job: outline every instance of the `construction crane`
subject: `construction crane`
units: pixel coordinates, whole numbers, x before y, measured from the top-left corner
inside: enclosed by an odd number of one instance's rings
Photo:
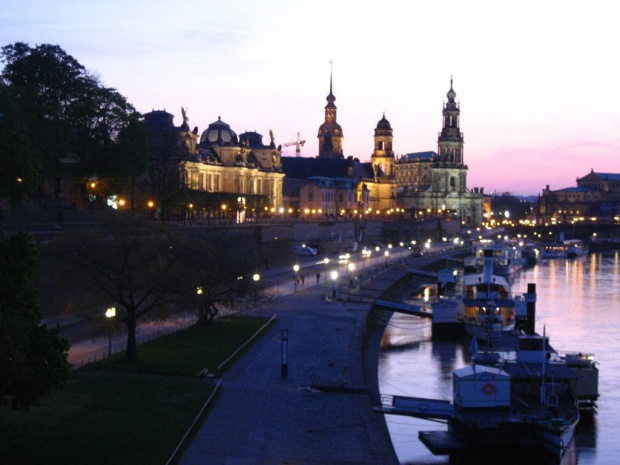
[[[288,147],[294,145],[296,146],[295,153],[296,157],[299,157],[301,153],[300,148],[305,144],[305,140],[300,140],[300,136],[298,131],[297,136],[297,140],[293,142],[290,142],[282,144],[282,147]]]

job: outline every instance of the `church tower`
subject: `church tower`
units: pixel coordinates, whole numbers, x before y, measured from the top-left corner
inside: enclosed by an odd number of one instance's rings
[[[337,122],[337,108],[334,103],[337,98],[333,95],[332,86],[332,75],[330,70],[330,92],[326,99],[328,103],[325,107],[325,122],[319,128],[318,134],[319,144],[319,158],[344,158],[342,149],[343,135],[342,129]]]
[[[450,89],[447,94],[448,102],[443,105],[443,127],[438,138],[438,153],[440,162],[463,164],[463,150],[464,140],[463,135],[460,131],[460,111],[459,104],[455,102],[456,93],[453,89],[453,81],[451,77],[450,84]]]
[[[394,178],[395,174],[394,169],[394,153],[392,149],[392,144],[393,138],[391,126],[384,113],[382,118],[378,123],[375,129],[374,140],[374,150],[371,158],[371,162],[375,178]]]
[[[393,133],[391,125],[384,115],[375,128],[374,139],[374,150],[371,157],[371,164],[373,171],[373,181],[366,184],[370,190],[370,205],[373,210],[386,211],[396,207],[396,191],[395,162],[394,153],[392,147],[393,137]]]

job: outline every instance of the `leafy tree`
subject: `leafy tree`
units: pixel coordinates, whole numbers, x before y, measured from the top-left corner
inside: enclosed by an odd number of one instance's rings
[[[119,136],[139,119],[139,115],[131,104],[115,89],[105,87],[74,58],[57,45],[44,44],[33,47],[21,42],[2,47],[0,56],[5,65],[1,76],[5,83],[12,89],[23,112],[28,135],[42,163],[42,168],[47,176],[56,176],[71,169],[74,175],[84,177],[98,176],[98,178],[130,174],[120,172],[124,168],[133,170],[134,166],[130,163],[118,163],[119,153],[140,160],[145,156],[141,150],[135,151],[124,150],[119,142]],[[62,164],[68,157],[80,163]]]
[[[10,204],[14,207],[28,195],[38,187],[40,180],[40,169],[37,158],[34,153],[28,137],[22,113],[12,89],[0,82],[0,197],[5,197],[9,199]]]
[[[71,369],[67,359],[69,343],[58,336],[58,328],[50,329],[40,323],[41,317],[37,293],[32,284],[36,263],[36,249],[32,238],[26,234],[20,233],[9,237],[0,236],[0,341],[0,402],[10,404],[13,408],[27,410],[30,406],[34,405],[55,386],[62,385],[70,378]]]

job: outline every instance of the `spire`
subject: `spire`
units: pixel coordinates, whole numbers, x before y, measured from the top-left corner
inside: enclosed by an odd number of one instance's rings
[[[326,99],[328,102],[328,104],[326,108],[329,107],[335,107],[334,101],[335,103],[336,98],[333,94],[333,81],[332,77],[333,73],[333,64],[331,60],[330,63],[330,90],[329,94]]]

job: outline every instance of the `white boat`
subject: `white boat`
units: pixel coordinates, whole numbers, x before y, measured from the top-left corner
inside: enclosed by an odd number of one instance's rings
[[[567,258],[568,254],[567,247],[564,242],[554,242],[550,243],[544,243],[540,244],[541,254],[541,259],[546,259]]]
[[[468,334],[484,343],[497,343],[501,337],[503,332],[508,332],[514,329],[517,319],[525,319],[527,315],[527,304],[524,296],[512,296],[511,287],[507,278],[493,273],[495,267],[493,249],[486,249],[483,254],[484,265],[482,274],[467,274],[459,277],[460,281],[456,286],[455,293],[441,296],[433,305],[432,313],[433,335],[437,332],[448,333],[447,330],[461,325]]]
[[[474,254],[476,261],[476,269],[480,272],[484,265],[484,250],[491,250],[493,254],[493,274],[503,276],[511,276],[525,265],[526,260],[523,256],[523,248],[519,245],[507,243],[479,243],[474,248]]]
[[[565,240],[564,243],[566,246],[567,258],[575,258],[587,255],[588,251],[588,246],[582,241],[578,239]]]
[[[473,365],[453,371],[453,399],[451,403],[442,400],[394,397],[391,408],[385,408],[384,412],[430,419],[443,419],[448,421],[448,432],[419,432],[419,439],[434,453],[440,455],[455,451],[446,449],[446,443],[461,451],[472,450],[503,450],[507,447],[524,447],[537,445],[547,450],[557,459],[562,459],[570,448],[576,427],[580,418],[578,402],[571,383],[579,379],[573,367],[551,349],[545,336],[533,335],[520,336],[515,358],[492,358],[485,354],[484,360],[493,360],[493,366],[478,363],[475,356]]]

